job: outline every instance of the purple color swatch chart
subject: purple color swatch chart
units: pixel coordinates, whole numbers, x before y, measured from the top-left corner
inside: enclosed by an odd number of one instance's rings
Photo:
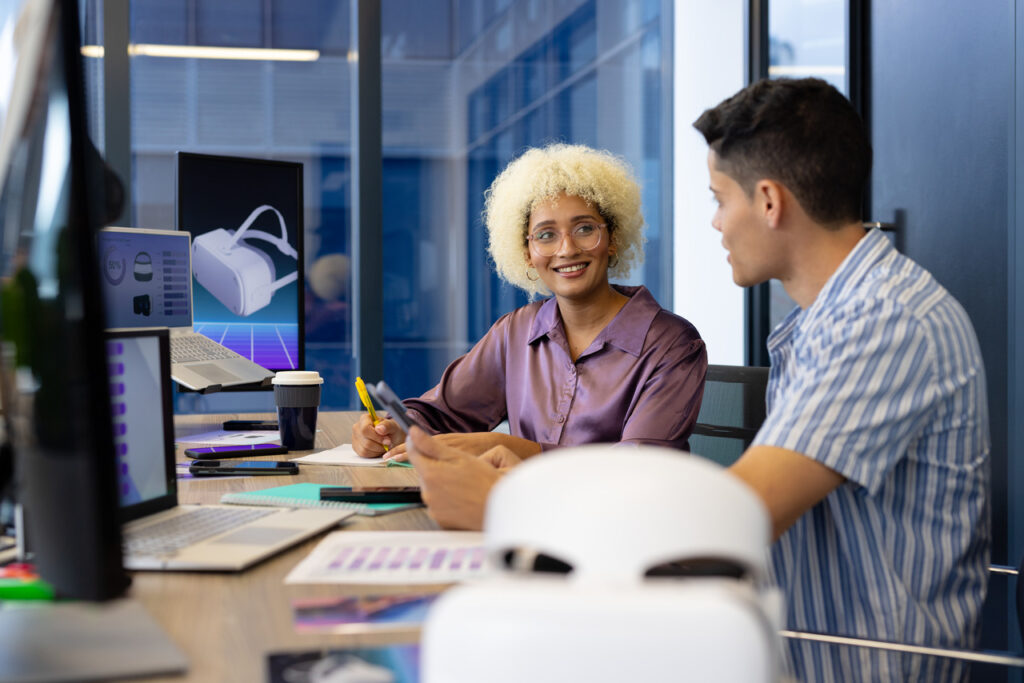
[[[483,577],[492,572],[480,534],[469,532],[362,532],[346,531],[334,533],[325,538],[303,562],[298,565],[286,579],[286,583],[406,584],[413,583],[427,584],[448,583]]]

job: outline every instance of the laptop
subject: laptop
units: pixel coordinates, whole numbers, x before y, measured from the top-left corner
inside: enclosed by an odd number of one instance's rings
[[[171,386],[169,378],[169,334],[166,328],[109,330],[107,334],[107,351],[110,380],[119,498],[123,525],[124,567],[134,570],[170,570],[239,571],[331,527],[354,513],[350,510],[265,507],[230,505],[179,505],[177,498]]]
[[[98,241],[108,328],[128,328],[169,327],[171,337],[171,378],[189,389],[204,392],[224,387],[254,384],[268,384],[274,373],[240,354],[194,330],[193,315],[190,233],[182,231],[151,230],[136,228],[106,228],[100,231]]]

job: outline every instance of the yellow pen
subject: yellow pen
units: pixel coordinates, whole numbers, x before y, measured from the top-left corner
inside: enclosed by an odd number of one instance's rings
[[[376,425],[381,421],[377,416],[370,398],[367,392],[364,381],[359,377],[357,376],[355,383],[361,401],[367,409],[373,425]],[[390,449],[385,445],[385,452]]]

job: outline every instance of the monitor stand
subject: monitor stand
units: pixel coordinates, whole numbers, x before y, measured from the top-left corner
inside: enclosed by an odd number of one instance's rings
[[[105,603],[75,602],[63,603],[7,602],[0,606],[0,680],[11,683],[77,681],[165,674],[178,674],[186,672],[188,662],[182,653],[136,600],[121,599]]]

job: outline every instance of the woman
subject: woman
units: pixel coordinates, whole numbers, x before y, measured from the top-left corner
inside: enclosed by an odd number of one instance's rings
[[[609,276],[627,276],[632,265],[642,260],[643,224],[639,188],[626,164],[609,153],[580,146],[556,145],[524,152],[496,178],[486,195],[485,218],[491,255],[500,277],[534,296],[551,294],[553,298],[533,302],[502,317],[467,354],[455,360],[445,371],[439,384],[419,398],[403,401],[414,418],[448,444],[476,454],[504,445],[521,459],[551,448],[598,442],[646,443],[685,449],[700,406],[707,364],[704,343],[691,323],[661,308],[645,287],[611,286]],[[353,429],[353,448],[364,457],[381,456],[389,446],[394,456],[403,452],[404,433],[391,419],[374,426],[365,414]],[[490,431],[507,418],[511,434]]]

